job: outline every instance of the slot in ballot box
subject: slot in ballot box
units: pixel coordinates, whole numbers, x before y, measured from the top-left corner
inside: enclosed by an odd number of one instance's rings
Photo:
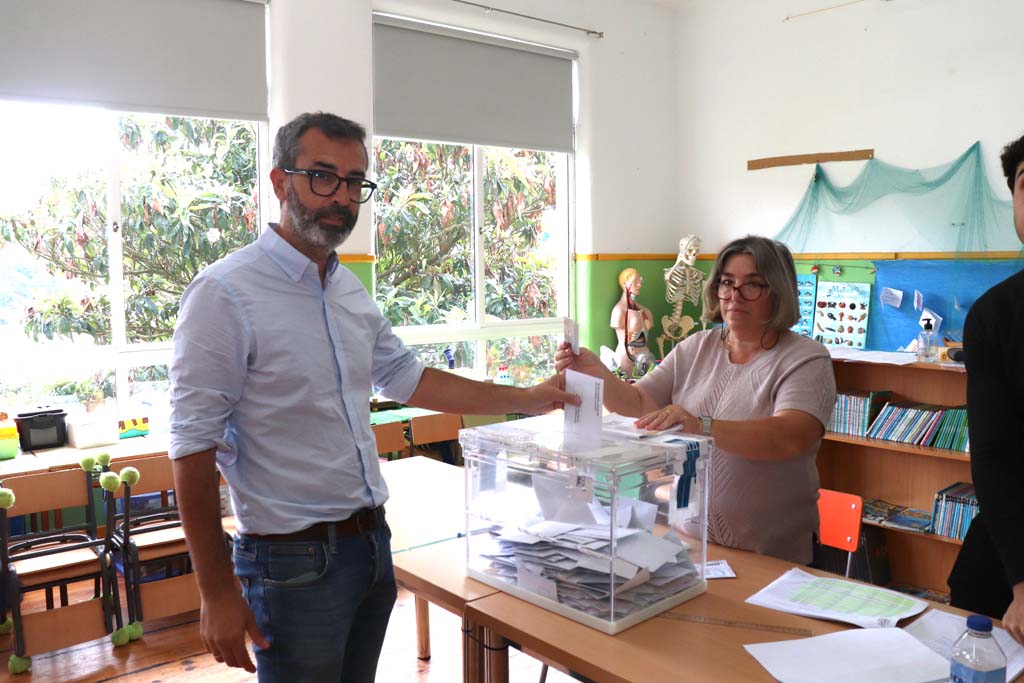
[[[706,591],[704,560],[706,555],[708,478],[705,465],[711,439],[673,433],[645,439],[604,430],[594,444],[582,448],[564,433],[561,414],[549,415],[461,430],[466,482],[467,574],[479,581],[612,635]]]

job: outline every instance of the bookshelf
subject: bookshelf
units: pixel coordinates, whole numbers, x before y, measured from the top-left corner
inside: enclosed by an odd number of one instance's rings
[[[866,498],[880,498],[893,503],[931,511],[936,492],[956,481],[971,482],[970,457],[962,452],[828,432],[822,441],[817,460],[822,487],[853,493]],[[835,359],[833,364],[838,392],[892,390],[894,399],[949,406],[963,405],[966,401],[966,375],[962,367],[931,364],[890,365]],[[948,594],[947,578],[961,546],[960,542],[946,537],[884,527],[893,583],[915,585]]]

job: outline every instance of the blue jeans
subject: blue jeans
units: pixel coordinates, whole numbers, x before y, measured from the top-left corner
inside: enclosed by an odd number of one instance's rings
[[[391,530],[386,525],[365,535],[335,539],[333,550],[330,542],[270,542],[251,536],[236,536],[234,544],[235,571],[258,626],[271,644],[265,651],[254,646],[259,683],[372,683],[396,593],[390,546]]]

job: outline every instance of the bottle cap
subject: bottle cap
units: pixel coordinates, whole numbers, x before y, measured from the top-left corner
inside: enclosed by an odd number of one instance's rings
[[[991,632],[993,627],[991,620],[989,617],[981,615],[970,615],[967,619],[967,629],[983,632]]]
[[[923,329],[926,330],[932,330],[933,328],[932,324],[932,320],[929,318],[924,318],[924,322]]]

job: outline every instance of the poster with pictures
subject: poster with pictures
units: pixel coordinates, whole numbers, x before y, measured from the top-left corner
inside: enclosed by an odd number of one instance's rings
[[[859,349],[865,348],[867,332],[871,284],[865,283],[831,282],[819,281],[817,285],[813,331],[813,338],[828,346],[841,346]]]
[[[799,305],[800,319],[791,329],[795,333],[805,336],[811,337],[815,306],[814,305],[817,276],[813,274],[797,274],[798,301]]]

